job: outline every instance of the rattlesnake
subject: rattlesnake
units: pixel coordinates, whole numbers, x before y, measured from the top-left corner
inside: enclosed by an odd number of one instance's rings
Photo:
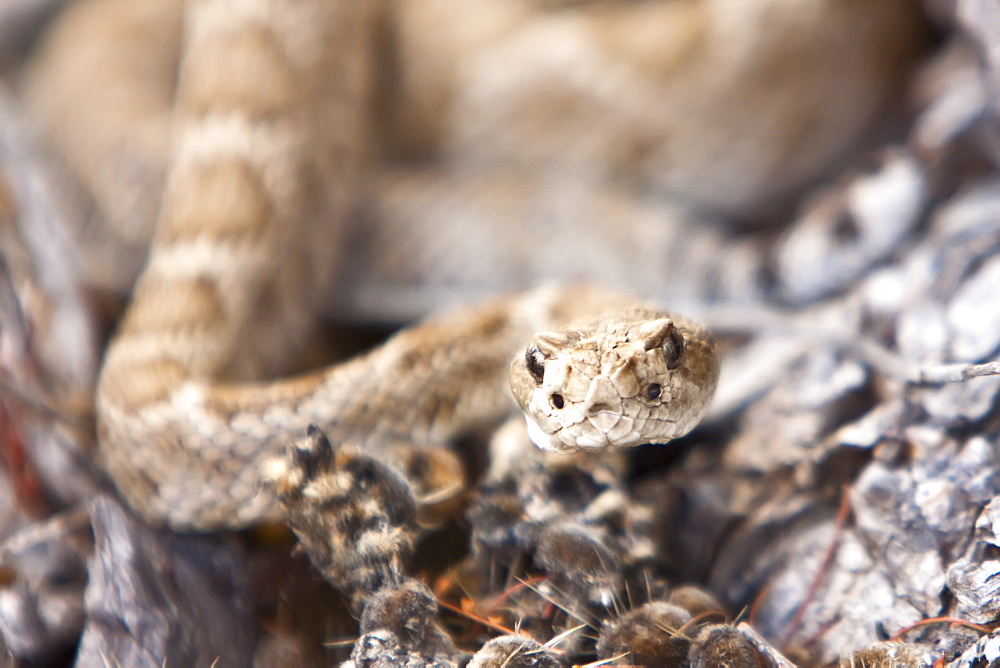
[[[577,445],[592,449],[669,439],[683,434],[697,421],[714,389],[717,366],[708,334],[695,324],[659,312],[628,310],[631,299],[597,290],[547,288],[443,315],[402,333],[371,354],[333,368],[285,380],[252,382],[247,379],[280,373],[300,345],[317,292],[329,283],[330,263],[326,258],[355,175],[360,118],[343,101],[361,98],[365,49],[355,45],[375,16],[370,4],[309,1],[291,3],[214,1],[190,3],[175,108],[176,147],[150,256],[134,291],[133,302],[107,352],[97,391],[100,459],[129,503],[148,519],[188,530],[238,526],[277,517],[277,505],[260,481],[264,460],[279,454],[311,424],[321,425],[335,442],[374,448],[400,439],[435,446],[479,423],[495,420],[509,410],[502,379],[512,354],[520,348],[513,381],[516,396],[527,398],[527,384],[540,386],[547,408],[531,423],[542,444],[557,449],[575,448],[572,440],[540,437],[589,425]],[[525,358],[524,349],[532,333],[611,312],[623,312],[627,319],[603,325],[594,338],[577,329],[566,335],[537,335]],[[575,344],[584,364],[575,367],[557,348],[560,341]]]
[[[134,35],[150,34],[150,50],[167,49],[184,36],[171,117],[163,113],[164,93],[154,85],[175,79],[168,60],[105,58],[110,75],[149,84],[148,89],[121,91],[115,82],[86,92],[105,102],[94,107],[125,119],[150,111],[149,138],[169,124],[174,144],[150,253],[127,311],[107,352],[97,391],[100,458],[126,500],[148,519],[184,529],[241,526],[278,516],[277,506],[260,482],[263,464],[315,422],[336,442],[376,449],[400,440],[436,446],[481,423],[494,421],[511,408],[502,379],[513,355],[513,393],[530,412],[529,429],[537,444],[557,450],[603,448],[666,440],[683,434],[697,422],[714,389],[717,366],[709,334],[693,323],[635,303],[630,297],[588,288],[545,288],[445,314],[399,334],[373,353],[324,371],[270,382],[287,373],[309,335],[312,314],[332,289],[343,225],[362,177],[366,148],[375,26],[383,18],[381,2],[193,0],[185,5],[183,32],[176,25],[178,3],[119,3],[121,14],[151,12],[163,20],[163,31],[129,32],[136,50],[146,47]],[[713,2],[702,16],[694,3],[663,3],[690,17],[695,28],[665,62],[649,60],[649,35],[625,50],[638,72],[667,79],[681,71],[677,86],[715,70],[715,58],[697,56],[699,45],[726,38],[739,24],[714,32],[704,26],[708,18],[729,15]],[[102,182],[101,161],[132,163],[130,143],[75,134],[62,141],[95,142],[80,170],[99,194],[127,192],[130,184]],[[58,116],[76,107],[74,88],[67,87],[68,106],[55,101],[48,110],[50,128],[74,128]],[[859,115],[836,114],[851,135],[877,105],[850,103]],[[833,151],[829,146],[807,148],[798,141],[787,151],[822,163]],[[521,3],[498,23],[510,29],[533,11],[531,3]],[[147,189],[156,178],[125,167],[116,171]],[[696,177],[700,192],[728,192],[704,177]],[[601,31],[602,2],[584,25]],[[606,19],[608,43],[620,41],[616,20]],[[70,71],[60,79],[75,81],[72,57],[57,65]],[[886,72],[896,68],[904,48],[884,62]],[[766,73],[775,54],[767,52],[758,65]],[[596,316],[621,316],[590,329]],[[689,72],[678,64],[690,57],[699,64]],[[778,165],[798,165],[778,150]],[[878,91],[882,80],[874,76],[864,87]],[[802,19],[822,25],[820,10]],[[744,171],[727,163],[723,173]],[[670,181],[667,189],[693,185]],[[650,141],[638,136],[635,151]],[[840,17],[838,2],[827,9]],[[606,150],[623,150],[616,140]]]

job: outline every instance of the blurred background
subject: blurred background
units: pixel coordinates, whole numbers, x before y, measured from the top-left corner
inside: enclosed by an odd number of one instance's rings
[[[393,0],[357,28],[371,31],[351,108],[363,117],[365,176],[352,196],[354,215],[339,253],[344,262],[330,306],[340,318],[403,322],[447,302],[555,280],[587,279],[669,302],[681,297],[758,298],[767,288],[778,232],[814,205],[823,185],[852,169],[872,168],[872,149],[890,138],[901,142],[921,102],[914,84],[933,51],[935,32],[923,7],[913,1],[671,0],[657,1]],[[8,79],[21,94],[30,126],[82,190],[87,219],[72,227],[89,282],[116,292],[127,289],[143,261],[170,153],[170,109],[182,32],[179,0],[143,5],[105,0],[71,3],[53,28],[38,25],[48,14],[12,1],[4,6]]]

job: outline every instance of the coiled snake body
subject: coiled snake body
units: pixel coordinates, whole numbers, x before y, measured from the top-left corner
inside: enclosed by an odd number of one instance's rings
[[[359,172],[363,111],[350,103],[367,96],[368,38],[376,3],[199,0],[187,4],[183,53],[174,103],[174,151],[152,247],[129,308],[107,353],[97,393],[100,456],[124,497],[146,518],[184,529],[242,526],[278,515],[276,503],[260,483],[263,465],[315,422],[335,441],[374,449],[399,440],[435,445],[510,410],[504,379],[513,354],[511,385],[539,445],[555,450],[596,449],[667,440],[687,432],[699,419],[714,389],[717,367],[710,338],[702,328],[681,319],[634,307],[630,299],[596,290],[546,288],[441,316],[397,335],[375,352],[333,368],[284,380],[255,381],[281,376],[301,348],[314,305],[331,283],[338,236]],[[611,313],[619,319],[594,321]]]
[[[137,374],[114,378],[115,365],[106,367],[100,388],[102,457],[124,496],[146,517],[181,529],[241,526],[277,516],[273,497],[259,484],[267,461],[304,434],[308,424],[319,424],[334,442],[376,451],[401,441],[424,445],[446,445],[451,439],[480,425],[497,421],[512,410],[504,383],[507,374],[515,397],[528,416],[529,431],[538,446],[557,451],[598,450],[671,440],[689,431],[701,417],[714,390],[718,369],[710,336],[696,324],[662,313],[628,306],[630,298],[593,289],[550,287],[507,297],[433,318],[401,333],[371,353],[330,369],[286,380],[257,383],[227,384],[183,376],[151,400],[120,388],[145,380]],[[601,315],[606,316],[563,331],[531,334]]]

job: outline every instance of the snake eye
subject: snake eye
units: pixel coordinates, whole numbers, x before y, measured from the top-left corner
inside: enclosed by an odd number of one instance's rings
[[[665,359],[668,370],[673,370],[679,367],[681,363],[685,346],[684,338],[676,328],[671,328],[661,345],[664,352]]]
[[[649,400],[656,400],[661,396],[662,392],[662,388],[660,384],[656,383],[651,383],[646,389],[646,395]]]
[[[525,354],[525,362],[527,370],[537,384],[541,384],[544,376],[544,355],[537,347],[529,346]]]
[[[562,409],[564,406],[564,399],[562,395],[557,393],[551,394],[551,401],[554,408],[558,409]]]
[[[661,318],[661,319],[644,323],[638,333],[642,340],[643,350],[650,351],[658,348],[663,351],[666,364],[668,370],[674,370],[680,366],[684,351],[685,344],[683,336],[677,328],[669,318]]]

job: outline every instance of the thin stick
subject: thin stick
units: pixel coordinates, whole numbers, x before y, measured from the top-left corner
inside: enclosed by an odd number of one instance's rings
[[[835,523],[834,536],[827,548],[826,552],[819,568],[811,583],[804,599],[797,609],[790,623],[782,642],[782,647],[787,647],[800,628],[808,607],[813,601],[822,583],[829,571],[839,547],[850,509],[848,490],[846,485],[842,492],[841,501]]]
[[[937,623],[947,623],[951,625],[957,625],[973,629],[985,634],[991,633],[994,629],[988,626],[973,623],[963,619],[954,617],[943,616],[925,619],[915,623],[902,629],[890,638],[890,641],[901,641],[904,636],[911,631],[921,627]]]
[[[684,310],[714,331],[754,335],[772,334],[795,337],[813,342],[834,345],[851,353],[882,374],[909,385],[928,386],[965,381],[973,378],[1000,375],[1000,360],[977,363],[918,364],[907,360],[872,337],[864,334],[851,324],[845,324],[842,328],[810,324],[809,320],[815,316],[815,311],[796,312],[762,305],[748,306],[699,306],[692,303]]]

